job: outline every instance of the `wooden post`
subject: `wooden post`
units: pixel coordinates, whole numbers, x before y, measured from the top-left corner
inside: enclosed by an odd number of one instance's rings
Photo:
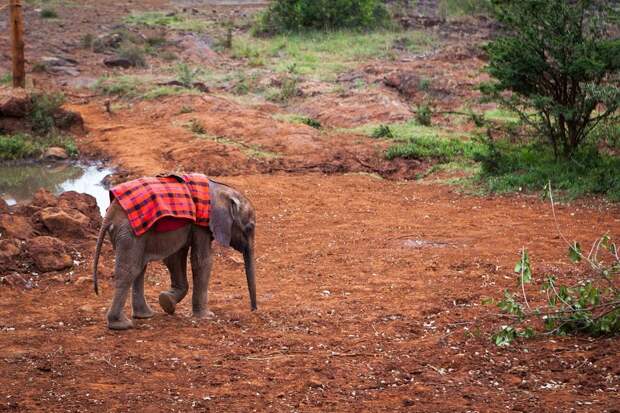
[[[14,87],[25,88],[25,70],[24,47],[23,33],[24,29],[21,0],[10,0],[10,20],[11,28],[12,50],[12,69],[13,85]]]

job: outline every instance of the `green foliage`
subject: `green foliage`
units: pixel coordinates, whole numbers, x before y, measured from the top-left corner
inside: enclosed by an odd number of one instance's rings
[[[255,34],[271,34],[287,32],[295,32],[307,30],[332,30],[344,28],[352,28],[371,29],[388,25],[389,21],[389,14],[384,4],[378,0],[275,0],[266,11],[259,15],[254,27]]]
[[[46,18],[44,19],[53,18],[57,18],[58,16],[57,12],[53,9],[49,8],[45,8],[41,10],[40,15],[41,18]]]
[[[8,85],[12,83],[12,74],[10,73],[6,73],[0,76],[0,85]]]
[[[31,95],[32,103],[32,108],[29,115],[32,129],[35,133],[45,135],[52,133],[55,129],[55,122],[54,115],[58,112],[65,101],[64,95],[60,93],[36,93]]]
[[[130,98],[139,96],[141,89],[145,88],[145,83],[144,79],[133,76],[118,76],[116,77],[105,77],[99,78],[93,87],[93,89],[99,93],[106,95],[113,95]]]
[[[515,294],[505,291],[504,298],[496,304],[503,313],[510,315],[514,321],[511,326],[503,325],[492,337],[492,341],[499,346],[508,346],[519,337],[531,338],[534,334],[534,329],[531,324],[533,320],[541,320],[547,333],[560,334],[585,334],[593,336],[620,334],[620,290],[615,287],[614,280],[620,273],[620,259],[617,248],[609,236],[605,235],[596,241],[589,256],[584,256],[577,241],[569,245],[569,258],[575,263],[587,261],[592,272],[588,277],[579,281],[574,286],[559,284],[554,276],[546,276],[540,290],[546,299],[546,305],[531,309],[526,293],[525,284],[532,282],[532,273],[527,251],[523,249],[520,260],[515,267],[515,272],[519,273],[518,285],[521,290],[523,305]],[[605,250],[607,254],[606,260],[599,258]]]
[[[197,19],[178,13],[171,13],[155,11],[153,12],[145,12],[141,13],[135,12],[125,18],[125,23],[132,25],[141,25],[149,27],[165,27],[173,30],[197,32],[202,32],[207,29],[208,23],[205,21]]]
[[[394,135],[389,125],[384,125],[382,124],[373,130],[370,136],[373,138],[394,138]]]
[[[321,129],[322,126],[320,121],[317,120],[312,118],[306,117],[305,117],[301,119],[301,121],[302,123],[307,125],[313,128],[317,129]]]
[[[124,44],[119,50],[117,54],[118,58],[127,59],[133,67],[146,67],[147,65],[145,55],[145,50],[141,47],[131,44]]]
[[[55,146],[61,147],[65,149],[70,157],[76,157],[78,154],[78,150],[74,140],[70,137],[59,135],[51,135],[40,137],[35,137],[25,134],[16,134],[12,135],[0,135],[0,160],[17,160],[39,157],[48,147]]]
[[[190,131],[195,134],[202,135],[206,134],[207,133],[206,129],[202,123],[199,120],[195,119],[191,119],[187,125]]]
[[[612,38],[607,30],[613,18],[619,17],[617,13],[603,0],[493,0],[493,13],[506,29],[507,34],[489,43],[486,49],[489,55],[487,70],[494,80],[481,88],[486,96],[517,112],[525,123],[533,127],[552,147],[556,157],[570,158],[599,122],[608,118],[619,119],[616,112],[620,106],[620,91],[618,73],[620,69],[620,38]]]
[[[432,112],[430,106],[427,104],[422,104],[418,106],[416,113],[416,119],[419,124],[425,126],[430,126],[432,121]]]
[[[450,17],[455,17],[467,15],[489,14],[492,9],[491,0],[439,0],[439,15],[445,18]]]
[[[425,136],[411,138],[405,143],[396,145],[387,149],[386,156],[389,160],[397,157],[422,160],[427,159],[431,159],[441,163],[446,163],[460,158],[471,159],[475,157],[483,148],[478,142],[472,141],[465,141],[457,138],[441,139]]]
[[[177,79],[184,87],[188,88],[192,88],[195,82],[197,77],[200,75],[201,71],[199,68],[192,69],[190,66],[185,63],[182,63],[177,66],[176,71],[177,75]]]
[[[526,145],[516,145],[503,141],[496,141],[484,140],[485,149],[475,153],[474,160],[479,161],[481,166],[480,178],[491,192],[530,191],[542,191],[547,183],[551,182],[555,188],[565,192],[570,197],[576,197],[588,194],[598,194],[607,196],[611,200],[620,201],[620,158],[600,153],[595,147],[585,146],[574,153],[570,160],[556,159],[552,151],[545,145],[538,143],[534,143]]]

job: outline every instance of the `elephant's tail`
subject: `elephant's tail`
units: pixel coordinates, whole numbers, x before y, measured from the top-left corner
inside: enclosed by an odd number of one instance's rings
[[[98,263],[102,245],[107,231],[111,225],[109,214],[110,208],[104,217],[98,237],[96,247],[94,259],[93,277],[94,285],[94,290],[97,295],[99,294],[98,287],[98,276],[97,278],[98,270]]]

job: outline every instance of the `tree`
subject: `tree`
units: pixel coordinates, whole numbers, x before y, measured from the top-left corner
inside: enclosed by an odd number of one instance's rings
[[[487,70],[494,80],[482,86],[483,93],[518,113],[523,121],[531,126],[552,145],[556,158],[563,157],[568,159],[585,140],[590,132],[603,120],[619,120],[618,109],[620,105],[620,38],[612,38],[609,28],[617,28],[619,12],[617,3],[601,0],[493,0],[492,12],[504,28],[505,34],[485,46],[489,56]]]

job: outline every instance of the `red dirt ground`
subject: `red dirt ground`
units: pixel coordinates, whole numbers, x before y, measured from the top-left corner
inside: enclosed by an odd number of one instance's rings
[[[132,107],[108,115],[98,97],[69,105],[83,115],[88,134],[78,137],[81,153],[109,160],[132,176],[177,169],[206,172],[240,189],[252,200],[258,213],[257,242],[258,312],[250,312],[241,255],[217,247],[209,301],[216,318],[197,322],[190,317],[189,299],[184,300],[175,316],[164,315],[157,303],[158,292],[168,288],[168,275],[161,263],[150,264],[147,274],[147,299],[158,313],[153,319],[136,321],[136,329],[123,332],[108,331],[103,317],[111,299],[113,255],[109,242],[103,248],[103,295],[95,297],[90,280],[94,239],[85,239],[80,251],[87,259],[73,271],[42,275],[32,290],[0,283],[0,411],[95,412],[225,411],[330,412],[370,411],[455,412],[620,412],[620,358],[617,338],[541,337],[498,349],[489,338],[501,323],[495,306],[480,304],[484,297],[500,298],[505,288],[515,289],[514,264],[522,247],[529,249],[535,276],[574,274],[556,229],[549,205],[532,195],[477,197],[464,195],[452,187],[397,179],[413,177],[423,166],[414,161],[386,162],[381,154],[387,143],[349,134],[323,133],[309,127],[273,120],[271,107],[245,107],[229,97],[209,94],[134,103]],[[365,66],[366,79],[373,82],[387,72],[407,70],[431,76],[454,93],[439,103],[440,109],[454,109],[471,96],[481,61],[466,49],[463,56],[447,51],[428,60],[391,64],[378,71],[376,62]],[[605,232],[620,239],[620,206],[593,199],[558,205],[558,221],[565,235],[586,245]],[[102,23],[87,13],[97,1],[75,12],[86,17],[66,30],[67,39],[75,43],[81,35],[128,12],[105,2],[100,11]],[[45,32],[61,47],[62,29],[49,24],[29,53],[43,53]],[[192,119],[198,120],[213,139],[196,138],[184,125]],[[334,120],[321,104],[330,100],[314,98],[318,104],[307,108]],[[103,70],[84,54],[83,72]],[[151,1],[131,8],[157,8],[169,2]],[[179,114],[183,105],[193,106],[194,113]]]

